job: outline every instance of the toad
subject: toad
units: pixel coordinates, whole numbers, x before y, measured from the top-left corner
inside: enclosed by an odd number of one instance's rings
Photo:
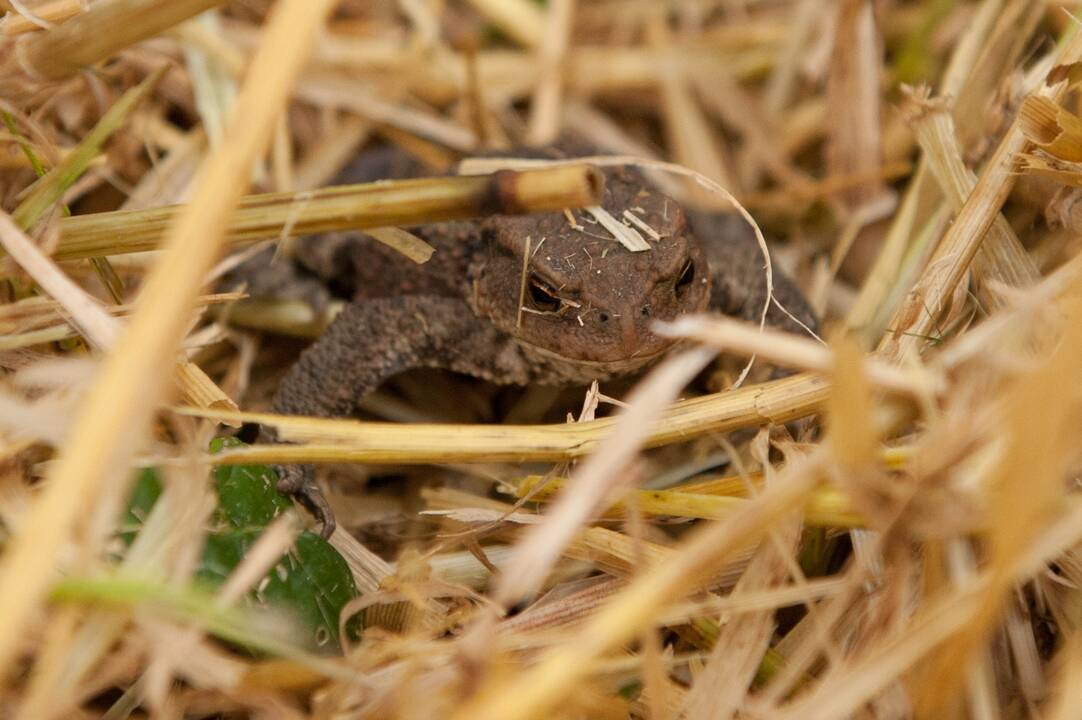
[[[709,309],[740,318],[757,319],[767,295],[761,250],[749,228],[736,216],[687,212],[671,198],[653,189],[640,173],[630,168],[606,169],[602,208],[644,238],[649,249],[634,253],[622,245],[585,210],[434,224],[409,229],[436,248],[431,260],[419,266],[362,233],[332,233],[301,247],[297,259],[311,272],[353,298],[316,342],[306,349],[278,387],[271,407],[276,413],[326,417],[351,416],[361,399],[393,375],[415,367],[441,368],[502,384],[575,384],[640,371],[663,356],[674,342],[652,332],[654,323]],[[281,491],[292,494],[316,516],[327,536],[334,528],[333,515],[314,480],[312,466],[292,465],[279,468]],[[341,175],[341,182],[359,182],[408,174],[399,155],[364,153]],[[775,270],[774,295],[791,314],[809,327],[815,327],[814,315],[794,284]],[[772,305],[766,319],[770,325],[797,332],[800,325]],[[275,439],[268,429],[263,439]]]

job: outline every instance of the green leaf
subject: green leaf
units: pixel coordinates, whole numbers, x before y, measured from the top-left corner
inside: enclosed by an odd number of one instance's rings
[[[133,489],[132,496],[124,516],[120,536],[126,546],[130,546],[140,528],[162,492],[161,481],[155,469],[144,469],[139,474]]]
[[[197,570],[196,577],[208,586],[216,588],[220,586],[243,559],[251,545],[257,540],[260,531],[228,531],[208,534],[205,544],[200,566]]]
[[[338,650],[338,620],[342,607],[358,593],[347,563],[333,547],[317,534],[304,530],[295,543],[249,596],[249,601],[256,606],[281,608],[292,612],[307,630],[310,646],[322,650]],[[276,491],[277,475],[271,468],[261,465],[216,466],[214,473],[219,500],[215,513],[216,529],[207,536],[201,563],[196,573],[199,582],[211,587],[219,587],[238,565],[269,523],[281,513],[293,507],[291,501]],[[153,469],[140,474],[126,517],[124,535],[128,544],[161,493],[161,483]],[[211,453],[245,444],[233,438],[218,438],[211,442]]]
[[[293,548],[283,556],[252,595],[258,605],[291,609],[303,627],[308,628],[311,644],[318,649],[338,649],[338,617],[343,606],[358,594],[347,564],[334,548],[314,532],[304,531],[299,535]],[[229,530],[208,535],[200,568],[197,573],[198,580],[216,588],[225,580],[258,538],[260,531],[244,530]]]
[[[218,511],[219,519],[231,526],[240,529],[265,527],[279,514],[292,507],[291,501],[276,491],[277,475],[271,468],[261,465],[218,465],[214,470],[219,498]],[[225,449],[243,446],[244,443],[234,438],[216,438],[211,442],[210,453],[217,453]]]
[[[0,111],[0,118],[10,133],[19,145],[35,173],[38,178],[45,175],[47,171],[28,139],[20,131],[14,117],[10,112],[4,111]]]
[[[339,639],[338,624],[340,612],[344,605],[359,594],[347,564],[340,554],[320,536],[305,530],[297,539],[294,549],[287,553],[269,575],[269,581],[260,591],[260,595],[271,605],[287,605],[297,611],[304,626],[315,629],[314,640],[318,648],[337,647]]]

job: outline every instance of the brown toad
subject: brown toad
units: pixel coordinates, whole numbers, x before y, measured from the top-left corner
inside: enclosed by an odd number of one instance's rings
[[[353,299],[286,375],[273,399],[273,412],[326,417],[352,416],[360,399],[396,373],[419,367],[443,368],[507,385],[583,383],[640,370],[663,355],[673,342],[652,332],[652,323],[709,308],[747,319],[757,318],[766,296],[763,260],[754,236],[738,217],[694,213],[689,216],[675,201],[651,188],[637,171],[626,169],[606,170],[603,208],[618,220],[635,215],[629,226],[648,228],[649,250],[631,253],[585,211],[490,218],[484,221],[435,224],[410,229],[437,249],[431,261],[419,267],[364,234],[342,233],[324,236],[298,255],[307,269]],[[313,478],[311,466],[283,466],[280,489],[295,495],[319,518],[327,534],[333,529],[333,517]],[[341,176],[344,183],[404,175],[397,156],[365,153]],[[814,316],[795,285],[775,272],[775,296],[796,318],[814,328]],[[799,327],[774,307],[767,322],[792,331]]]

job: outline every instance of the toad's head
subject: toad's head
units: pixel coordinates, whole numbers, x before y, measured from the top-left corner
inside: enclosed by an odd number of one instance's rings
[[[656,320],[671,320],[680,315],[705,310],[710,296],[710,276],[702,246],[690,233],[684,211],[672,199],[650,188],[640,173],[625,169],[608,170],[602,207],[619,222],[640,232],[650,249],[631,253],[587,212],[574,211],[574,226],[565,212],[488,219],[484,227],[488,251],[474,269],[473,301],[476,311],[519,341],[525,348],[565,362],[605,372],[629,371],[650,362],[670,347],[673,341],[655,334],[650,327]]]

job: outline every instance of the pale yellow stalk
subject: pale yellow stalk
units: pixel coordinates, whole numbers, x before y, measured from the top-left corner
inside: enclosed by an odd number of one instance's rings
[[[11,539],[0,562],[0,586],[20,589],[0,596],[0,615],[8,619],[0,628],[0,665],[5,676],[14,669],[13,656],[27,621],[42,600],[61,551],[85,505],[93,501],[103,481],[127,477],[130,460],[149,429],[150,420],[167,387],[168,374],[160,370],[170,365],[187,325],[194,296],[220,250],[224,236],[224,219],[240,200],[252,162],[266,146],[275,122],[285,105],[290,88],[325,17],[334,5],[333,0],[282,0],[266,27],[263,40],[229,121],[226,143],[207,160],[188,212],[183,214],[169,232],[166,252],[146,282],[135,314],[101,369],[98,379],[84,400],[66,445],[50,472],[48,483],[30,510],[24,531]]]
[[[54,80],[66,77],[85,67],[105,59],[125,48],[213,7],[223,4],[224,0],[112,0],[94,4],[88,11],[33,38],[23,56],[32,72]]]
[[[611,417],[570,424],[517,426],[368,422],[253,413],[235,413],[193,408],[176,408],[183,414],[211,419],[258,423],[275,427],[282,438],[298,444],[258,445],[214,454],[208,461],[219,464],[241,464],[257,462],[311,462],[315,461],[424,464],[464,462],[493,462],[562,461],[584,456],[595,451],[602,440],[611,433],[616,421]],[[667,409],[643,441],[648,448],[735,429],[772,423],[779,424],[819,411],[826,398],[830,385],[819,376],[802,374],[766,383],[678,402]]]

